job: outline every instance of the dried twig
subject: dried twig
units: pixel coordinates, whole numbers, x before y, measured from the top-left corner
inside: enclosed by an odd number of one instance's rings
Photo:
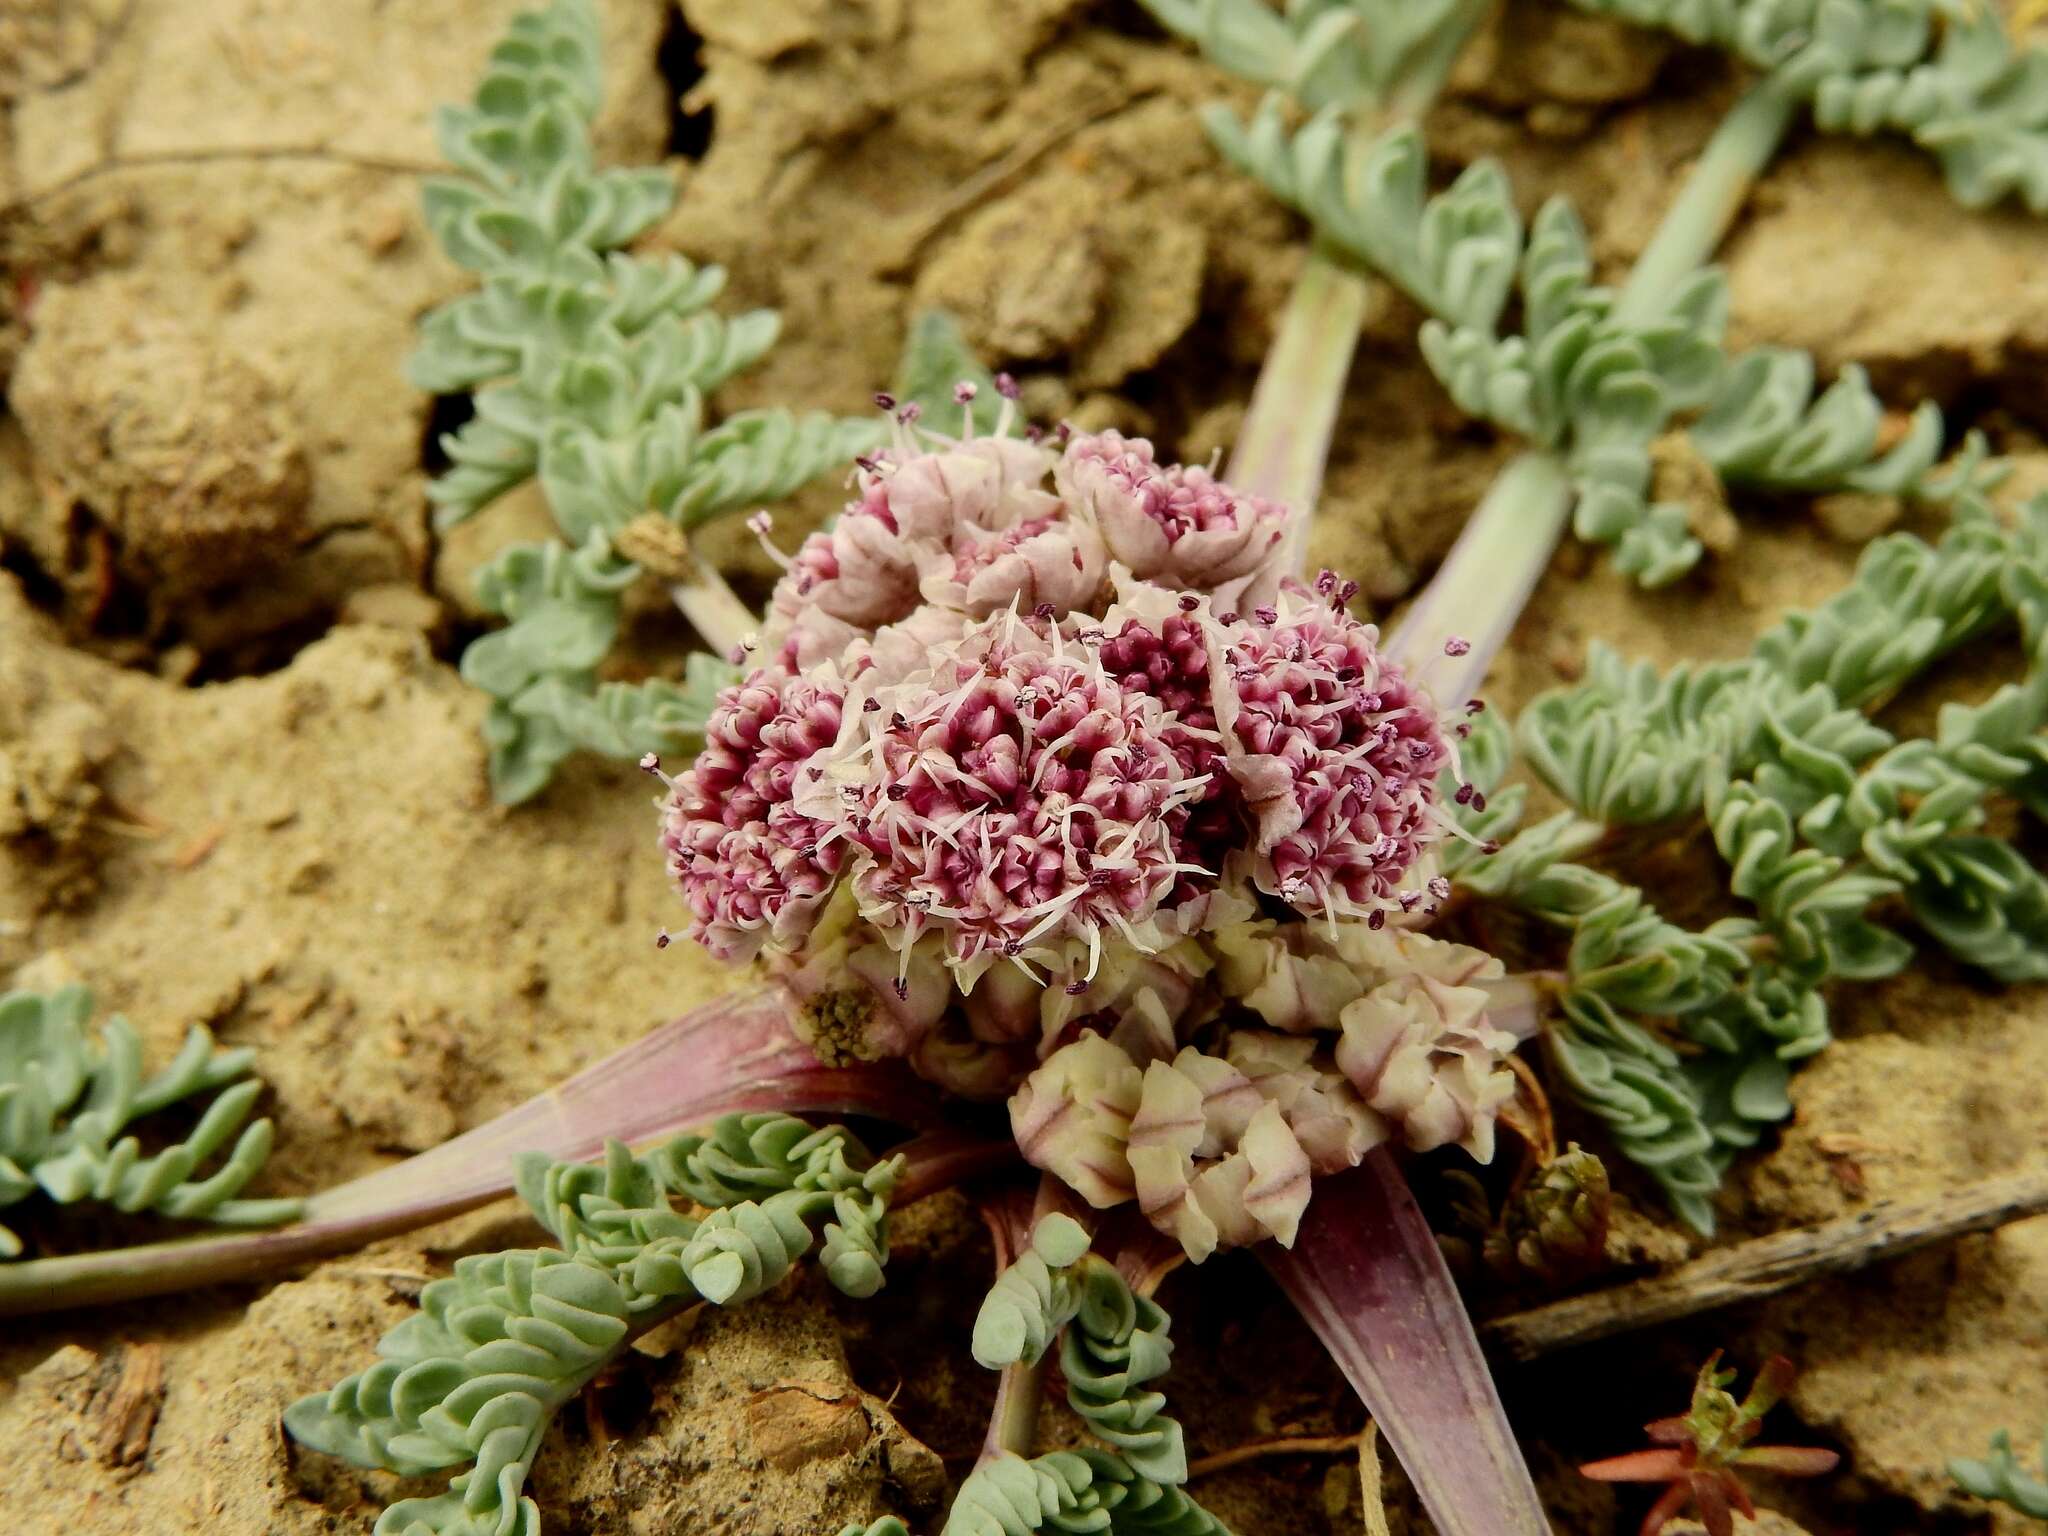
[[[442,174],[446,167],[380,156],[357,154],[320,145],[211,147],[118,154],[85,167],[0,205],[0,216],[26,209],[106,175],[155,168],[179,168],[226,162],[301,161],[341,165],[396,175],[421,176]]]
[[[1663,1274],[1497,1318],[1480,1326],[1486,1344],[1513,1358],[1526,1359],[1701,1312],[1773,1295],[1818,1278],[1851,1271],[1944,1241],[2048,1211],[2048,1165],[1963,1186],[1922,1201],[1881,1201],[1849,1217],[1742,1242],[1704,1255]]]
[[[1383,1477],[1378,1456],[1376,1422],[1368,1420],[1365,1429],[1357,1438],[1362,1501],[1366,1536],[1390,1536],[1390,1529],[1385,1507]]]
[[[1346,1454],[1358,1451],[1363,1443],[1363,1435],[1371,1432],[1369,1424],[1366,1433],[1344,1435],[1281,1437],[1245,1443],[1189,1462],[1187,1476],[1190,1481],[1265,1456]]]
[[[1127,93],[1107,95],[1085,103],[1071,114],[1024,138],[1019,144],[963,179],[932,208],[921,210],[906,228],[892,234],[877,268],[885,275],[896,275],[908,270],[927,241],[944,227],[984,201],[1005,191],[1047,154],[1086,129],[1158,94],[1154,88]]]

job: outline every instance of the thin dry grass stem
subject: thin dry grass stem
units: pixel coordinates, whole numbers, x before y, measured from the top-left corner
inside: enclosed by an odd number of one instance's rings
[[[1369,1423],[1367,1429],[1358,1433],[1346,1435],[1278,1437],[1245,1443],[1189,1462],[1187,1475],[1191,1481],[1263,1457],[1289,1455],[1325,1455],[1348,1454],[1362,1450],[1374,1434]]]
[[[1834,1221],[1767,1235],[1708,1253],[1664,1273],[1497,1318],[1480,1325],[1487,1345],[1516,1359],[1528,1359],[1676,1319],[1769,1296],[1827,1276],[1855,1271],[1956,1237],[1992,1229],[2048,1211],[2048,1165],[1965,1185],[1918,1201],[1881,1201]]]

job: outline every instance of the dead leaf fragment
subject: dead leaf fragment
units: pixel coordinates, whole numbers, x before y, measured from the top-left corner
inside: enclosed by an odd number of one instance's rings
[[[747,1419],[756,1450],[769,1465],[786,1473],[814,1461],[852,1455],[865,1445],[871,1433],[859,1390],[821,1381],[784,1381],[754,1394],[747,1402]]]

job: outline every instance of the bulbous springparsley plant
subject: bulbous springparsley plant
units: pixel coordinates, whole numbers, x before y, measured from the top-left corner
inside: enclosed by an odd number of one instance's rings
[[[666,782],[660,842],[695,939],[723,960],[759,959],[794,998],[795,1029],[824,1062],[900,1057],[941,1088],[973,1098],[1005,1098],[1021,1153],[1099,1209],[1130,1202],[1195,1260],[1223,1247],[1295,1235],[1316,1175],[1340,1172],[1389,1140],[1423,1151],[1450,1142],[1489,1158],[1517,1034],[1493,1021],[1495,988],[1518,995],[1493,958],[1418,931],[1449,890],[1433,852],[1473,793],[1456,779],[1465,700],[1448,715],[1345,607],[1357,587],[1326,571],[1310,585],[1288,576],[1288,511],[1113,432],[1012,437],[1009,401],[994,433],[942,436],[897,409],[893,446],[861,460],[845,513],[789,556],[746,677],[718,696],[697,761]]]
[[[682,1306],[744,1304],[818,1247],[826,1278],[856,1296],[881,1283],[888,1208],[1024,1160],[1044,1172],[1029,1222],[1015,1180],[977,1191],[1006,1268],[974,1332],[975,1357],[1004,1373],[982,1463],[962,1484],[947,1532],[1218,1530],[1186,1493],[1181,1435],[1152,1390],[1169,1345],[1151,1289],[1168,1261],[1251,1243],[1361,1395],[1444,1536],[1532,1536],[1548,1528],[1461,1302],[1392,1152],[1456,1146],[1485,1162],[1517,1081],[1507,1062],[1548,995],[1550,1072],[1704,1231],[1727,1162],[1790,1112],[1789,1066],[1827,1042],[1825,984],[1889,974],[1913,952],[1877,920],[1898,896],[1932,938],[1999,981],[2038,979],[2048,942],[2048,882],[1987,826],[2004,805],[2048,815],[2048,497],[2011,516],[1988,500],[1999,469],[1976,434],[1936,473],[1949,434],[1931,401],[1883,448],[1879,402],[1853,365],[1823,393],[1804,353],[1725,354],[1726,290],[1705,262],[1806,100],[1822,127],[1910,131],[1972,204],[2013,191],[2038,210],[2041,54],[1937,0],[1721,7],[1743,25],[1694,24],[1649,0],[1576,0],[1740,48],[1761,73],[1707,144],[1634,271],[1608,290],[1579,217],[1553,201],[1526,228],[1503,172],[1481,162],[1433,197],[1417,119],[1486,9],[1476,0],[1146,0],[1167,27],[1314,115],[1294,128],[1276,97],[1248,125],[1211,113],[1217,146],[1317,229],[1225,477],[1116,433],[1016,434],[1014,385],[973,368],[957,438],[926,429],[968,361],[943,322],[920,321],[888,424],[746,411],[700,432],[701,395],[768,344],[766,318],[713,319],[709,273],[597,258],[667,206],[666,180],[594,172],[581,129],[595,100],[596,31],[588,0],[557,0],[516,24],[450,151],[485,184],[430,192],[437,225],[487,287],[428,320],[420,381],[485,391],[434,497],[457,515],[537,471],[569,543],[493,567],[505,628],[469,648],[464,671],[493,694],[493,776],[504,799],[534,794],[565,752],[700,749],[661,797],[660,844],[693,940],[772,983],[734,992],[444,1147],[310,1199],[289,1229],[0,1266],[0,1313],[156,1294],[333,1252],[479,1203],[517,1184],[560,1247],[467,1259],[381,1347],[384,1362],[291,1410],[295,1435],[360,1463],[414,1472],[472,1464],[443,1497],[395,1505],[378,1531],[534,1536],[541,1516],[521,1488],[549,1416],[643,1326]],[[1647,585],[1682,579],[1704,556],[1680,505],[1657,499],[1650,446],[1679,429],[1726,486],[1800,495],[1836,488],[1948,508],[1947,535],[1879,540],[1845,590],[1765,634],[1750,657],[1658,676],[1596,653],[1584,681],[1524,713],[1522,751],[1568,811],[1521,829],[1507,731],[1470,699],[1568,523]],[[1527,439],[1391,638],[1352,617],[1341,577],[1300,580],[1302,542],[1371,288],[1375,269],[1427,311],[1420,346],[1455,404]],[[767,502],[857,452],[850,504],[790,554],[764,620],[700,565],[665,573],[708,645],[676,683],[599,681],[623,586],[703,518]],[[1711,841],[1753,914],[1682,929],[1610,864],[1610,828],[1656,824]],[[1861,717],[1942,654],[1997,627],[2019,633],[2026,677],[1903,742]],[[563,353],[486,235],[513,228],[475,199],[593,215],[550,224],[593,324]],[[1496,958],[1423,930],[1447,902],[1512,906],[1550,934],[1557,971],[1510,977]],[[1030,1459],[1045,1352],[1060,1329],[1070,1406],[1101,1445]],[[1541,1193],[1573,1204],[1571,1247],[1604,1229],[1604,1182],[1552,1165]],[[915,1134],[880,1157],[796,1115],[856,1114]],[[2031,1490],[2008,1455],[1971,1487]],[[654,379],[622,416],[606,379]]]

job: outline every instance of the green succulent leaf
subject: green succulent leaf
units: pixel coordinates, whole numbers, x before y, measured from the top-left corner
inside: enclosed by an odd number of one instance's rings
[[[1054,1213],[1042,1219],[1034,1231],[1031,1247],[1004,1269],[980,1308],[974,1325],[972,1351],[976,1360],[986,1368],[997,1369],[1014,1364],[1037,1365],[1059,1331],[1075,1315],[1083,1298],[1069,1271],[1087,1251],[1086,1233],[1072,1218]]]
[[[1361,149],[1337,108],[1326,109],[1290,134],[1278,98],[1269,95],[1249,125],[1220,105],[1206,109],[1203,122],[1224,158],[1310,220],[1320,238],[1387,276],[1447,325],[1490,333],[1510,294],[1522,248],[1522,226],[1503,171],[1491,161],[1476,162],[1439,195],[1428,196],[1426,149],[1413,127],[1397,128]]]
[[[1002,402],[992,373],[970,347],[956,318],[941,309],[921,311],[912,321],[892,388],[898,400],[917,403],[926,422],[943,423],[959,419],[962,409],[956,400],[955,389],[965,382],[976,391],[965,413],[973,434],[993,433],[1000,417]]]
[[[2010,1433],[2002,1429],[1993,1435],[1989,1455],[1981,1460],[1955,1459],[1949,1462],[1949,1473],[1960,1487],[1979,1498],[2004,1502],[2022,1514],[2048,1521],[2048,1479],[2025,1470],[2012,1450]],[[2048,1435],[2044,1435],[2040,1464],[2048,1473]]]
[[[44,994],[25,990],[0,994],[0,1210],[39,1192],[59,1203],[98,1202],[120,1210],[239,1226],[264,1226],[295,1218],[300,1200],[238,1198],[269,1157],[274,1127],[268,1118],[249,1119],[263,1085],[249,1074],[255,1053],[247,1048],[219,1050],[203,1025],[192,1028],[174,1059],[155,1075],[144,1076],[142,1039],[125,1019],[116,1014],[102,1026],[96,1045],[86,1033],[93,1005],[87,988],[73,983]],[[130,1128],[162,1109],[209,1094],[213,1095],[189,1134],[148,1155]],[[0,1225],[0,1259],[16,1257],[23,1249],[16,1234]]]
[[[1057,1336],[1070,1407],[1109,1451],[1091,1447],[1028,1458],[1007,1451],[985,1461],[962,1483],[942,1536],[1022,1536],[1032,1532],[1158,1533],[1162,1536],[1229,1536],[1224,1527],[1181,1489],[1188,1472],[1182,1427],[1165,1413],[1165,1396],[1148,1386],[1170,1367],[1169,1319],[1153,1300],[1135,1294],[1113,1265],[1089,1252],[1087,1231],[1066,1215],[1051,1214],[1037,1222],[1029,1248],[998,1277],[977,1318],[973,1344],[977,1360],[991,1369],[1038,1365]]]
[[[384,1335],[377,1364],[289,1407],[285,1427],[300,1442],[361,1467],[414,1476],[465,1466],[441,1496],[396,1502],[377,1521],[382,1536],[469,1536],[541,1530],[538,1508],[522,1489],[552,1415],[603,1370],[634,1333],[692,1303],[739,1304],[780,1282],[823,1234],[823,1268],[840,1289],[862,1297],[878,1288],[887,1251],[887,1202],[903,1163],[900,1158],[876,1163],[843,1127],[816,1128],[781,1114],[727,1116],[706,1136],[683,1137],[640,1159],[614,1141],[601,1165],[551,1162],[537,1155],[518,1161],[515,1188],[561,1247],[467,1256],[421,1293],[419,1312]],[[671,1203],[675,1194],[710,1210],[701,1216]]]
[[[1151,1299],[1136,1296],[1112,1266],[1098,1259],[1083,1263],[1077,1275],[1078,1306],[1062,1337],[1061,1367],[1068,1386],[1068,1404],[1098,1437],[1117,1449],[1133,1472],[1159,1483],[1176,1484],[1186,1481],[1187,1462],[1181,1425],[1165,1414],[1165,1396],[1144,1386],[1170,1369],[1172,1347],[1167,1316]]]
[[[1572,0],[1581,8],[1672,31],[1689,42],[1728,50],[1810,103],[1822,131],[1863,135],[1901,132],[1937,158],[1953,195],[1967,207],[1983,207],[2012,196],[2036,214],[2048,212],[2048,54],[2013,40],[1998,6],[1954,5],[1941,0],[1833,0],[1820,4],[1774,0]]]
[[[1658,1181],[1676,1212],[1699,1231],[1710,1233],[1715,1225],[1711,1200],[1720,1183],[1722,1170],[1712,1156],[1716,1141],[1696,1089],[1684,1071],[1681,1057],[1655,1034],[1596,996],[1571,992],[1561,1001],[1562,1021],[1545,1037],[1551,1062],[1576,1100],[1604,1123],[1619,1150]]]
[[[1154,17],[1172,32],[1192,42],[1216,65],[1251,82],[1282,90],[1307,107],[1371,108],[1384,102],[1408,82],[1433,70],[1456,51],[1484,7],[1473,0],[1292,0],[1282,13],[1259,0],[1142,0]]]
[[[878,422],[809,413],[800,416],[780,409],[739,412],[703,436],[696,452],[680,471],[664,504],[665,515],[687,529],[733,511],[784,497],[804,483],[880,445],[885,431]]]
[[[1787,614],[1744,659],[1655,670],[1594,646],[1579,684],[1535,699],[1518,723],[1529,768],[1572,809],[1526,828],[1492,852],[1459,852],[1445,866],[1471,895],[1507,902],[1570,933],[1564,1018],[1551,1044],[1562,1076],[1578,1101],[1606,1121],[1625,1153],[1656,1174],[1686,1219],[1705,1225],[1721,1165],[1788,1114],[1788,1070],[1830,1039],[1825,983],[1889,976],[1912,957],[1908,940],[1875,921],[1895,899],[1950,953],[2001,981],[2041,980],[2048,947],[2048,884],[2015,848],[1986,834],[1988,800],[2000,795],[2039,815],[2048,780],[2048,680],[2041,594],[2048,590],[2048,497],[2036,498],[2008,525],[1966,495],[1938,544],[1896,534],[1869,546],[1850,585],[1813,610]],[[1731,892],[1756,912],[1689,931],[1665,920],[1631,884],[1574,860],[1599,856],[1610,825],[1704,825],[1729,868]],[[1865,716],[1945,653],[2001,623],[2016,623],[2030,665],[2025,676],[1974,705],[1943,705],[1933,737],[1899,740]],[[1490,784],[1502,771],[1488,745],[1476,758]]]
[[[1920,878],[1909,888],[1908,899],[1915,921],[1956,957],[2007,984],[2048,980],[2048,879],[2008,843],[1979,836],[1956,836],[1937,841],[1918,861]]]
[[[450,466],[428,486],[439,527],[452,527],[537,476],[564,542],[510,551],[483,574],[483,603],[514,622],[471,645],[463,674],[492,696],[484,725],[494,792],[510,804],[539,793],[563,759],[580,750],[633,757],[680,747],[701,715],[695,681],[599,682],[596,671],[617,637],[617,590],[638,571],[611,556],[605,541],[648,512],[686,527],[787,493],[879,440],[874,423],[772,410],[741,413],[707,428],[704,402],[725,381],[758,362],[775,342],[780,321],[767,309],[726,316],[712,309],[726,275],[673,254],[639,257],[619,249],[669,214],[675,191],[664,169],[596,169],[588,137],[602,88],[599,32],[591,0],[555,0],[517,17],[491,59],[472,105],[444,108],[436,123],[441,149],[463,176],[430,180],[423,194],[428,223],[452,259],[480,275],[481,286],[427,314],[407,374],[422,390],[474,393],[474,416],[441,441]]]
[[[593,531],[578,550],[555,544],[509,546],[479,574],[478,591],[484,605],[510,622],[471,644],[462,656],[461,675],[493,700],[485,726],[494,792],[502,803],[519,803],[545,787],[558,763],[579,749],[627,759],[683,751],[699,740],[720,691],[739,679],[739,668],[703,653],[692,654],[680,681],[658,678],[635,683],[598,681],[595,669],[612,647],[618,630],[620,593],[638,576],[640,568],[620,558],[602,533]]]
[[[1989,459],[1981,434],[1971,434],[1952,474],[1934,475],[1946,435],[1942,412],[1929,401],[1918,406],[1902,438],[1886,452],[1877,448],[1884,413],[1861,368],[1851,363],[1816,400],[1814,363],[1809,353],[1766,347],[1738,357],[1721,377],[1706,412],[1689,433],[1696,447],[1727,483],[1773,490],[1815,492],[1843,490],[1945,502],[1966,494],[1983,495],[1997,486],[2004,467]]]

